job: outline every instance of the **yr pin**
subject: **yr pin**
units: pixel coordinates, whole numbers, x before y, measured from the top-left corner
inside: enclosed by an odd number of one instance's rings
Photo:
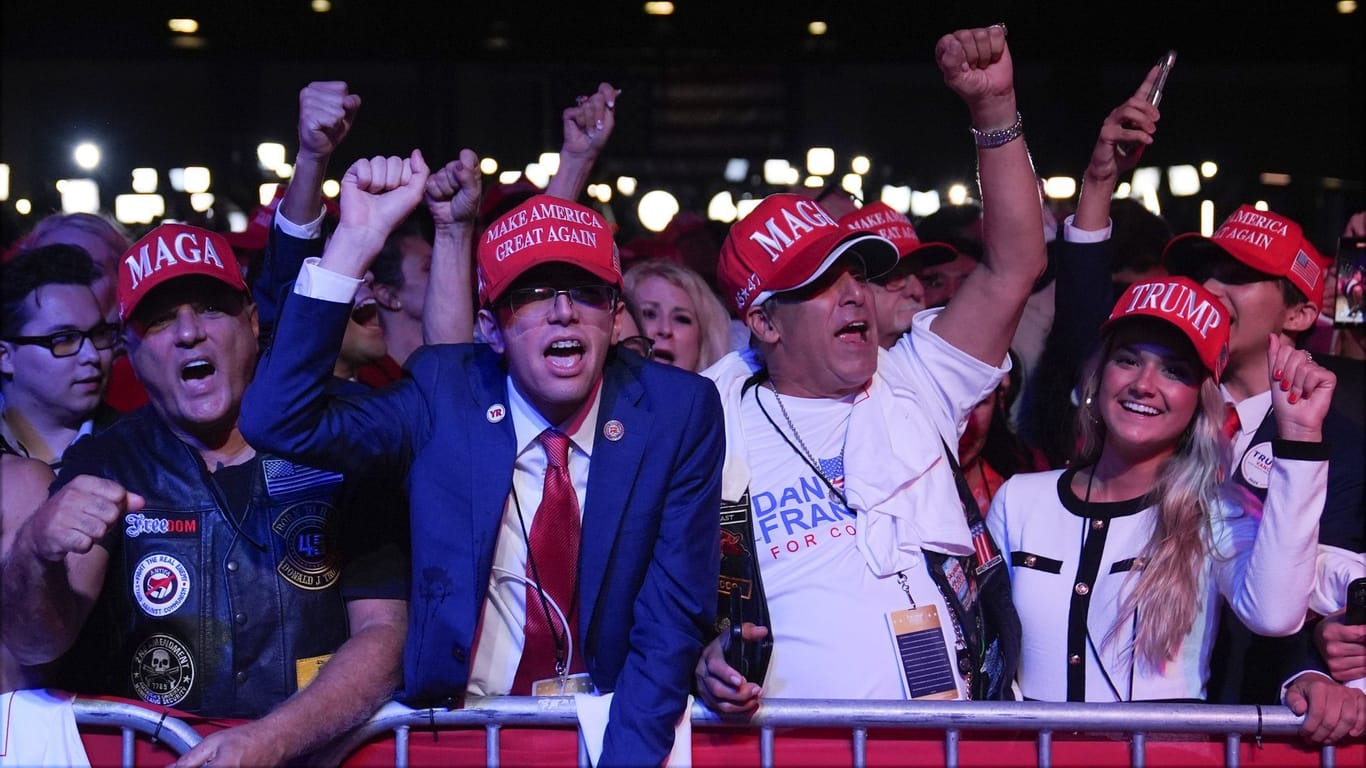
[[[507,408],[502,404],[495,404],[488,407],[486,414],[486,419],[491,423],[499,423],[504,419],[507,413]]]
[[[625,429],[621,421],[613,419],[606,422],[603,427],[603,436],[610,441],[615,442],[619,441],[624,437]]]

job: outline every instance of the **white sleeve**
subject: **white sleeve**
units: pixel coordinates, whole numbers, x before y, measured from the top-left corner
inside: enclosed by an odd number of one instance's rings
[[[296,224],[290,220],[277,208],[273,219],[275,227],[285,234],[299,239],[308,240],[316,239],[321,236],[322,226],[326,213],[325,207],[313,221],[303,224]]]
[[[312,298],[339,303],[351,304],[362,280],[337,273],[320,266],[319,257],[310,257],[305,260],[294,287],[294,293]]]
[[[1093,243],[1102,242],[1110,239],[1113,227],[1112,222],[1108,221],[1106,227],[1100,230],[1084,230],[1074,226],[1075,215],[1070,215],[1064,220],[1063,231],[1064,241],[1078,243]]]
[[[1219,588],[1238,617],[1255,633],[1270,636],[1284,636],[1294,633],[1302,626],[1314,582],[1319,522],[1326,496],[1328,461],[1304,460],[1275,456],[1271,469],[1267,494],[1259,522],[1255,513],[1255,498],[1241,505],[1231,496],[1221,499],[1221,508],[1212,521],[1215,535],[1212,569]]]

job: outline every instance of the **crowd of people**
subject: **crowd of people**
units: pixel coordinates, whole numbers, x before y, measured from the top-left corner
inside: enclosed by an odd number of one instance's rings
[[[564,111],[561,168],[544,191],[523,183],[486,189],[474,150],[433,168],[419,151],[355,160],[343,173],[339,205],[323,198],[322,182],[362,108],[344,82],[310,82],[301,92],[293,179],[244,234],[164,222],[136,239],[98,215],[44,218],[6,257],[0,318],[0,551],[8,764],[84,760],[69,707],[73,694],[120,695],[154,707],[244,721],[209,736],[178,760],[180,766],[338,761],[338,740],[391,699],[412,707],[459,707],[468,697],[591,694],[601,707],[595,764],[658,765],[669,760],[690,694],[720,713],[742,718],[764,699],[1138,701],[1285,704],[1304,717],[1303,736],[1316,744],[1360,738],[1366,728],[1366,627],[1345,621],[1349,583],[1366,576],[1360,325],[1317,339],[1332,269],[1294,220],[1243,205],[1210,236],[1168,234],[1159,218],[1113,198],[1118,183],[1156,136],[1159,111],[1145,99],[1157,69],[1101,125],[1074,214],[1056,222],[1042,205],[1003,25],[945,34],[934,51],[946,86],[962,100],[976,153],[980,200],[917,220],[834,188],[770,194],[716,242],[684,215],[654,243],[618,244],[613,225],[578,199],[613,131],[618,91],[605,82]]]

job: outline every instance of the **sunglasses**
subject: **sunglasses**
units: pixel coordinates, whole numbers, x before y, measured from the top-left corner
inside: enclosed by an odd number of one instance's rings
[[[618,294],[615,287],[604,284],[591,284],[564,289],[558,289],[544,286],[514,289],[508,292],[499,303],[509,308],[516,317],[541,317],[548,315],[556,300],[562,294],[567,296],[573,305],[603,311],[608,310],[615,306]]]

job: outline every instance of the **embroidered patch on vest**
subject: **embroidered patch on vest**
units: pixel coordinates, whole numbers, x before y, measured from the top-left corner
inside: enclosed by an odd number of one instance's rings
[[[285,509],[272,524],[272,530],[283,538],[284,557],[276,568],[280,575],[295,586],[308,590],[321,590],[329,588],[337,582],[340,573],[339,556],[335,532],[330,518],[333,507],[325,502],[309,501],[295,504]]]
[[[125,537],[136,538],[143,535],[150,536],[195,536],[199,534],[198,516],[192,513],[160,513],[144,514],[139,512],[127,514],[124,518],[125,528]]]
[[[186,646],[176,638],[166,634],[154,634],[141,643],[133,653],[131,664],[131,680],[134,691],[143,701],[162,706],[173,706],[186,699],[193,685],[195,677],[194,662]]]
[[[344,479],[341,474],[296,464],[285,459],[263,459],[262,466],[267,492],[273,498],[303,492],[316,487],[339,483]]]
[[[163,554],[151,554],[141,560],[133,570],[132,589],[135,600],[144,613],[154,617],[163,617],[175,611],[184,605],[190,593],[191,580],[188,570],[177,558]]]

